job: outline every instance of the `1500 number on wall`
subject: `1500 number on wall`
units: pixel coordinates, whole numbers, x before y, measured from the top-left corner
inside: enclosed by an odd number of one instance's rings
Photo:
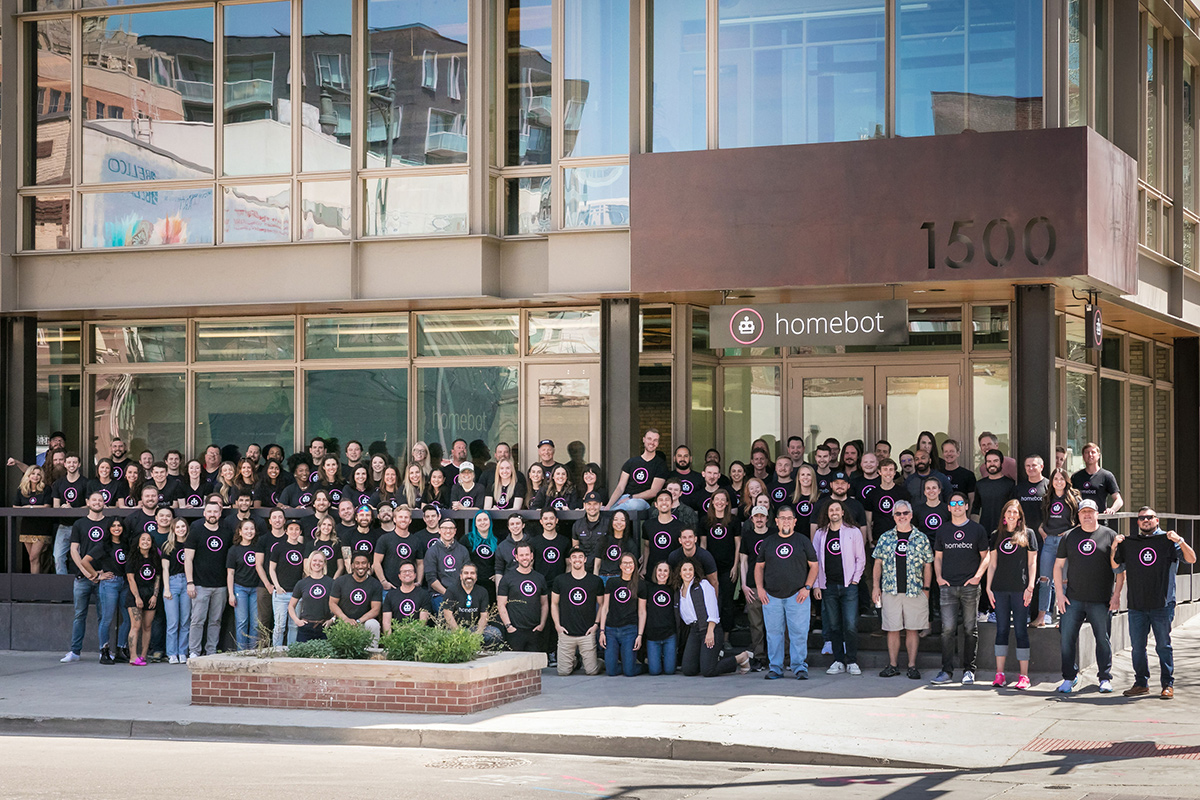
[[[1055,228],[1048,218],[1041,216],[1027,220],[1020,233],[1009,220],[1002,218],[990,220],[983,228],[977,244],[974,234],[977,225],[974,220],[954,220],[945,247],[944,265],[952,269],[965,268],[973,263],[979,249],[988,264],[994,267],[1005,267],[1016,256],[1019,243],[1026,261],[1035,266],[1045,265],[1053,258],[1057,245]],[[926,222],[920,227],[928,232],[928,269],[937,269],[939,240],[935,222]]]

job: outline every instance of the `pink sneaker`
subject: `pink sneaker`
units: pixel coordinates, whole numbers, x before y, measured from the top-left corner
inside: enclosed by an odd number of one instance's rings
[[[1001,672],[997,672],[994,678],[992,683],[993,687],[1003,687],[1005,684],[1005,675]]]
[[[1021,675],[1018,680],[1015,686],[1016,690],[1024,690],[1030,688],[1031,683],[1028,677],[1024,675]]]
[[[130,664],[132,666],[146,666],[147,662],[142,658],[138,657],[138,658],[131,659]]]

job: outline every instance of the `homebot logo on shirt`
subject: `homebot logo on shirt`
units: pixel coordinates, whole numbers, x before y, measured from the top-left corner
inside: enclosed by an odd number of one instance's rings
[[[1153,565],[1156,561],[1157,555],[1153,548],[1144,548],[1139,554],[1138,558],[1141,564],[1148,567]]]
[[[1062,501],[1054,501],[1051,505],[1050,510],[1052,515],[1059,515],[1063,513],[1065,507]]]
[[[68,487],[64,492],[64,498],[68,503],[72,503],[76,500],[78,495],[77,490],[72,487]]]
[[[286,555],[286,559],[291,565],[296,566],[300,564],[303,558],[300,552],[295,550],[289,550]]]
[[[361,605],[365,604],[367,597],[366,593],[364,590],[356,588],[350,593],[350,600],[353,605]]]
[[[936,528],[941,526],[942,522],[939,514],[931,514],[926,517],[925,521],[927,528]]]
[[[396,545],[396,554],[400,559],[405,560],[410,559],[412,552],[411,546],[408,544],[403,542]]]
[[[657,548],[662,549],[667,549],[670,544],[670,535],[666,532],[659,532],[655,537],[655,543]]]
[[[544,550],[543,555],[544,560],[548,563],[557,563],[559,559],[560,555],[558,548],[554,547],[549,547]]]
[[[454,570],[456,563],[455,559],[453,555],[446,555],[443,559],[443,565],[445,569],[450,570]]]
[[[482,558],[490,558],[493,554],[492,548],[487,544],[481,544],[476,548],[476,553]]]
[[[571,590],[568,596],[571,603],[576,606],[583,605],[587,599],[587,593],[581,588],[578,587]]]
[[[1016,552],[1017,546],[1010,537],[1005,539],[999,546],[999,550],[1004,553],[1010,555]]]
[[[777,548],[777,556],[784,559],[789,558],[793,551],[793,547],[787,543],[782,543]]]
[[[180,548],[175,551],[175,558],[178,564],[183,565],[185,562],[185,552],[183,548]]]
[[[840,555],[842,551],[840,538],[836,539],[830,539],[827,544],[828,546],[828,552],[833,555]]]
[[[318,583],[314,583],[309,590],[309,596],[315,599],[322,599],[326,594],[326,590],[324,586]]]
[[[332,547],[328,545],[320,545],[316,548],[326,557],[327,562],[333,559],[334,555],[334,551]]]
[[[94,526],[88,529],[88,537],[91,542],[100,542],[104,535],[103,529],[98,526]]]
[[[463,496],[460,501],[464,508],[468,508],[472,507],[473,503],[473,499],[469,496]]]
[[[308,505],[313,501],[313,496],[311,492],[305,492],[301,493],[298,499],[301,505]]]
[[[1093,555],[1097,551],[1097,546],[1095,540],[1088,538],[1090,539],[1083,539],[1079,544],[1078,549],[1081,554],[1085,556]]]
[[[560,511],[565,510],[567,505],[564,498],[557,498],[553,501],[552,506],[555,510]]]
[[[155,571],[153,566],[149,564],[144,564],[140,570],[140,575],[143,580],[148,582],[155,577]]]
[[[694,489],[694,486],[691,481],[686,479],[681,482],[681,490],[684,495],[691,495]]]
[[[777,503],[783,502],[786,498],[787,490],[783,487],[777,487],[771,491],[772,500]]]
[[[102,489],[101,492],[103,498],[106,505],[110,503],[112,499],[112,495],[110,491],[106,489]]]
[[[613,595],[617,602],[623,604],[628,602],[630,598],[630,590],[626,587],[619,587],[613,594]]]
[[[119,564],[123,565],[126,561],[126,555],[124,549],[119,548],[114,551],[114,560]]]
[[[355,546],[355,551],[361,553],[367,553],[369,554],[373,552],[373,546],[369,540],[364,539],[358,541]]]
[[[533,597],[537,592],[537,586],[532,580],[524,580],[519,585],[519,590],[524,597]]]
[[[908,540],[897,540],[895,548],[895,554],[898,556],[906,556],[909,544]]]
[[[411,599],[405,599],[401,601],[399,608],[400,613],[404,616],[412,616],[416,610],[415,602]]]
[[[959,530],[955,532],[954,537],[956,541],[962,541],[965,535],[965,531]]]
[[[889,496],[883,496],[879,503],[879,508],[881,512],[886,514],[891,513],[893,506],[893,499]]]
[[[725,538],[727,532],[725,527],[722,525],[714,525],[710,531],[710,536],[714,539],[721,539]]]
[[[150,520],[145,523],[144,528],[144,532],[151,533],[157,532],[157,524],[152,520]]]
[[[652,595],[652,601],[656,606],[664,608],[669,606],[671,603],[671,596],[667,591],[659,590]]]
[[[649,473],[647,469],[643,467],[639,467],[634,470],[634,472],[632,476],[635,483],[640,484],[646,483],[649,477]]]
[[[188,496],[186,500],[186,505],[190,507],[200,507],[202,504],[202,498],[197,494],[193,494]]]
[[[870,495],[876,487],[869,484],[862,487],[861,492],[861,499],[865,501]]]
[[[807,517],[811,515],[813,508],[811,501],[804,500],[806,501],[800,501],[796,506],[798,515]]]
[[[245,551],[243,558],[245,565],[253,568],[256,564],[256,551]]]
[[[621,555],[621,548],[617,545],[610,545],[607,551],[607,557],[609,561],[617,562]]]
[[[213,552],[218,552],[223,547],[223,540],[218,536],[210,536],[207,540],[206,544],[209,550]]]

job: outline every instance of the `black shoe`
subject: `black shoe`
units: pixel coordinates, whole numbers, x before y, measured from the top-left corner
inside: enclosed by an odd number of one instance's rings
[[[879,674],[879,676],[885,678],[895,677],[900,675],[900,669],[895,665],[888,664]]]
[[[165,663],[167,660],[166,656],[160,651],[155,651],[149,655],[146,659],[148,663]]]
[[[908,668],[907,673],[907,677],[914,680],[918,680],[921,678],[921,674],[919,670],[914,666]]]
[[[548,654],[548,667],[557,667],[557,658],[555,654]]]
[[[108,649],[109,648],[103,648],[100,655],[99,663],[103,665],[112,665],[115,663]]]
[[[116,663],[128,663],[130,659],[129,652],[127,648],[120,647],[116,649],[113,659]]]

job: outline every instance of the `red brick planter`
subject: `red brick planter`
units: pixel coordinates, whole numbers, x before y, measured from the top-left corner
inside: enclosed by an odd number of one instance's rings
[[[447,665],[375,660],[327,660],[257,657],[236,655],[207,656],[188,660],[192,681],[192,705],[396,712],[434,714],[467,714],[541,694],[541,670],[547,665],[544,653],[498,653],[464,664]]]

